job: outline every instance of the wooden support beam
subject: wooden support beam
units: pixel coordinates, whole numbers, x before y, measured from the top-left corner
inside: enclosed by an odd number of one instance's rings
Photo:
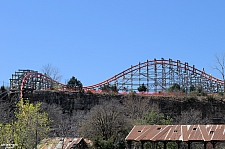
[[[144,149],[144,141],[141,141],[141,149]]]
[[[152,142],[152,149],[155,149],[155,142]]]
[[[167,142],[163,142],[164,144],[164,149],[168,148],[167,147]]]
[[[180,142],[176,142],[177,144],[178,149],[180,149]]]
[[[128,149],[131,149],[132,141],[128,140],[130,141],[127,141],[127,143]]]
[[[204,142],[204,149],[206,149],[207,145],[208,142]]]
[[[191,142],[189,140],[187,143],[188,145],[188,149],[191,149]]]

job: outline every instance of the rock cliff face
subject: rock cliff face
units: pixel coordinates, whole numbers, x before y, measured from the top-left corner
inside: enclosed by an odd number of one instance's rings
[[[200,97],[195,95],[186,95],[182,96],[178,95],[172,96],[152,96],[140,95],[132,93],[127,95],[109,93],[93,94],[73,92],[45,91],[35,91],[31,92],[24,93],[24,98],[29,100],[34,103],[37,102],[42,102],[43,111],[47,112],[49,116],[53,121],[51,125],[51,130],[50,137],[66,136],[69,137],[79,137],[79,133],[78,131],[82,120],[92,107],[103,102],[107,102],[113,100],[117,100],[122,106],[126,106],[126,110],[134,116],[139,117],[143,115],[147,111],[153,109],[165,115],[173,118],[175,124],[204,124],[215,123],[213,124],[225,123],[225,103],[222,97],[205,96]],[[8,98],[0,102],[0,123],[4,123],[8,122],[13,119],[13,112],[15,108],[15,102],[14,102],[17,98],[16,94],[10,94]]]
[[[102,102],[102,101],[117,100],[122,104],[127,100],[142,100],[147,103],[149,107],[155,106],[159,112],[172,117],[173,118],[180,116],[184,112],[192,110],[193,111],[200,111],[202,118],[208,118],[211,123],[225,123],[225,103],[222,97],[205,96],[201,97],[192,95],[193,96],[187,95],[183,96],[177,95],[179,96],[151,96],[132,94],[125,94],[127,95],[109,93],[95,94],[82,93],[74,92],[66,92],[44,91],[38,91],[31,94],[24,95],[25,97],[32,101],[44,102],[48,104],[56,104],[61,106],[63,113],[71,113],[74,111],[80,111],[78,110],[86,111],[90,110],[93,106]]]

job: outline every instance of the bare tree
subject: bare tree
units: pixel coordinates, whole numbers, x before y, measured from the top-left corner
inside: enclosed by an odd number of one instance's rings
[[[218,71],[222,76],[222,78],[224,82],[224,93],[225,91],[225,53],[221,54],[222,55],[215,54],[215,63],[214,67],[211,67],[214,69]]]
[[[128,121],[125,115],[125,109],[119,102],[115,101],[112,101],[108,102],[104,102],[100,105],[96,105],[96,106],[92,108],[85,118],[82,124],[80,131],[83,136],[88,138],[93,139],[99,136],[103,137],[105,141],[106,140],[110,139],[111,137],[115,137],[114,138],[119,136],[124,135],[124,132],[128,126]],[[128,131],[125,133],[127,136]]]
[[[62,108],[61,105],[54,104],[50,104],[43,102],[42,105],[42,109],[48,113],[50,119],[53,120],[51,124],[50,125],[51,130],[49,136],[52,137],[79,137],[78,129],[79,125],[81,122],[85,112],[81,110],[82,111],[74,111],[71,113],[64,113]]]
[[[54,67],[50,64],[48,62],[48,64],[43,66],[42,69],[42,73],[43,73],[49,77],[56,81],[60,81],[60,80],[62,76],[61,77],[60,72],[58,68]]]
[[[127,116],[132,119],[142,119],[144,118],[144,114],[152,111],[153,110],[157,112],[159,112],[159,110],[158,105],[154,104],[155,103],[151,104],[150,105],[150,100],[145,98],[143,98],[140,96],[131,96],[127,99],[125,99],[123,103],[126,109]]]
[[[182,111],[180,116],[176,117],[175,119],[175,121],[176,119],[175,124],[185,125],[202,124],[206,124],[210,123],[210,120],[207,118],[202,118],[202,112],[198,110],[190,109],[186,111]]]

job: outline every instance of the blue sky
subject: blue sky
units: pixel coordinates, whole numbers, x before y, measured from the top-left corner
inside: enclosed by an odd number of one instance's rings
[[[63,83],[73,76],[77,77],[85,86],[94,84],[105,80],[111,77],[133,65],[147,60],[169,58],[183,62],[187,62],[199,69],[205,68],[206,72],[220,78],[220,74],[209,66],[214,64],[214,54],[220,54],[225,52],[225,0],[212,1],[206,0],[190,0],[186,1],[176,0],[165,1],[135,0],[116,0],[110,1],[102,0],[62,1],[54,0],[25,1],[21,0],[19,1],[0,1],[0,86],[4,81],[7,85],[12,74],[19,69],[30,69],[40,71],[43,66],[49,63],[60,70],[62,77],[61,82]]]

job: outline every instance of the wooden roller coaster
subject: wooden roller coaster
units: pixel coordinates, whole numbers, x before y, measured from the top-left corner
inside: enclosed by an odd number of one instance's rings
[[[224,81],[214,77],[208,74],[203,70],[196,69],[194,65],[190,67],[187,62],[181,63],[179,60],[175,61],[171,59],[165,60],[163,58],[159,60],[156,59],[152,60],[148,60],[145,62],[139,63],[104,81],[90,86],[84,86],[83,88],[85,91],[90,90],[98,90],[105,85],[115,85],[120,92],[127,92],[136,91],[139,86],[143,84],[147,87],[147,93],[153,92],[152,93],[164,92],[175,83],[180,85],[181,88],[185,89],[186,92],[189,92],[191,86],[197,87],[201,87],[205,92],[209,93],[213,93],[224,92]],[[58,82],[52,79],[46,75],[32,70],[19,70],[13,74],[10,80],[10,90],[18,90],[20,93],[20,97],[22,97],[25,90],[48,90],[52,89],[56,90],[67,91],[69,90],[66,85]]]

